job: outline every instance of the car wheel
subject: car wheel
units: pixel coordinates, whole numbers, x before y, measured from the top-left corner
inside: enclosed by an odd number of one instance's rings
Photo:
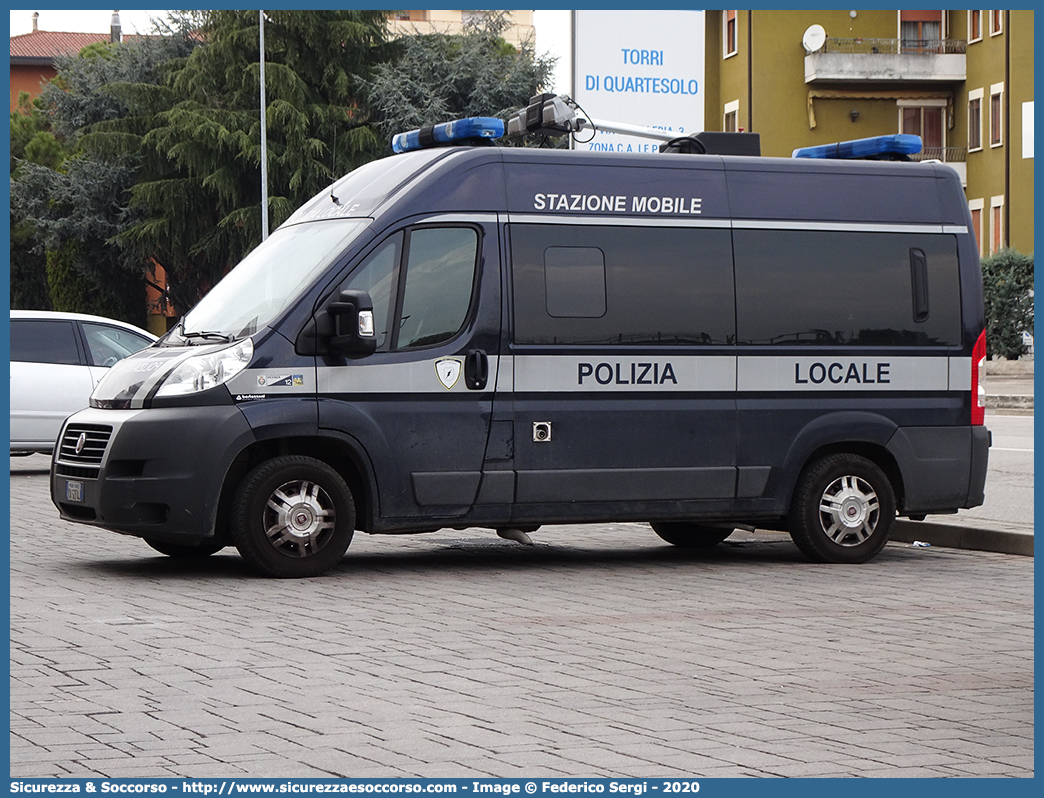
[[[337,471],[324,462],[304,456],[284,456],[265,461],[248,473],[235,492],[231,510],[231,534],[236,547],[252,569],[265,575],[283,578],[300,578],[320,575],[338,563],[347,549],[355,529],[355,503],[350,489]]]
[[[653,522],[651,526],[658,536],[665,541],[673,545],[685,548],[707,548],[715,546],[729,537],[734,530],[734,526],[724,525],[702,524],[690,522]]]
[[[179,559],[194,559],[209,556],[225,548],[224,544],[206,542],[195,545],[169,543],[162,541],[145,539],[145,543],[156,551],[168,556]]]
[[[893,488],[887,476],[878,466],[866,458],[849,454],[837,454],[814,462],[807,467],[799,479],[788,519],[788,528],[794,542],[807,557],[816,562],[847,563],[861,563],[872,559],[886,544],[896,512]]]

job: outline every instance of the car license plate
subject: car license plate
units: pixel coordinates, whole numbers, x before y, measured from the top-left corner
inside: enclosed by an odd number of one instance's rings
[[[81,502],[83,501],[83,487],[84,483],[80,481],[67,480],[65,488],[65,498],[70,501]]]

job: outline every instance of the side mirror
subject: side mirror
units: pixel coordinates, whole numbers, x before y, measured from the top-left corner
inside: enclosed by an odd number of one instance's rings
[[[341,292],[339,298],[328,305],[325,312],[333,321],[332,333],[329,339],[330,350],[334,353],[364,355],[373,353],[377,346],[374,323],[373,304],[368,292],[357,290],[346,290]]]
[[[372,301],[367,291],[345,290],[309,321],[299,335],[295,347],[296,353],[304,355],[325,355],[329,354],[362,356],[372,354],[377,348]]]

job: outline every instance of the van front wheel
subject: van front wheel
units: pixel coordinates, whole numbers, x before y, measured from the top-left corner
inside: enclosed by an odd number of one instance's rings
[[[355,503],[350,489],[335,469],[320,460],[302,456],[282,456],[263,462],[247,474],[235,492],[231,509],[231,532],[236,548],[253,569],[265,575],[283,578],[295,578],[317,576],[333,567],[341,560],[353,536],[355,524]]]
[[[676,546],[686,548],[710,548],[720,543],[730,536],[734,530],[734,526],[722,525],[699,524],[691,522],[652,522],[651,526],[658,536],[665,541]]]
[[[847,563],[861,563],[872,559],[886,544],[896,512],[894,493],[891,483],[883,471],[870,460],[853,454],[837,454],[811,463],[799,479],[788,519],[788,529],[795,544],[810,559],[816,562]]]

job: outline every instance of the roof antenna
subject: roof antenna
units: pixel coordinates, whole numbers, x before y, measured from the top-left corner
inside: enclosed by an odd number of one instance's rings
[[[331,174],[336,182],[336,128],[333,132],[333,140],[331,164]],[[334,204],[340,206],[340,202],[333,192],[333,184],[331,184],[331,190],[330,197]]]

